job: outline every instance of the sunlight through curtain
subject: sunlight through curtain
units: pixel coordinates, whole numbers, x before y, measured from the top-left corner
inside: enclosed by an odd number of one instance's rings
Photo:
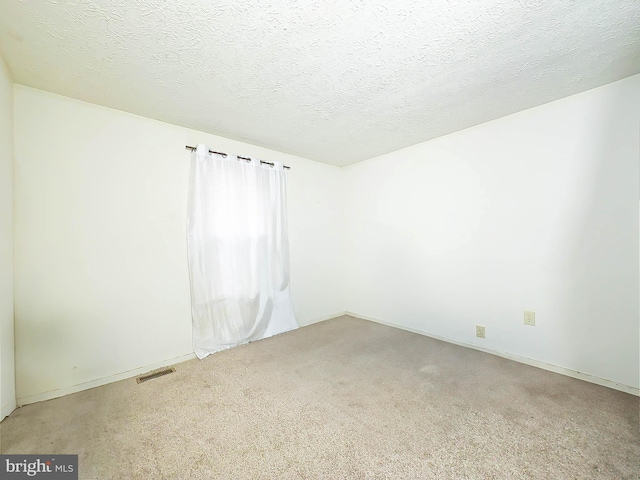
[[[273,167],[254,159],[249,162],[231,155],[210,154],[207,145],[198,145],[191,158],[188,212],[188,249],[191,291],[193,345],[196,355],[201,359],[214,352],[297,328],[290,297],[289,278],[289,253],[286,204],[286,175],[281,163],[275,162]]]

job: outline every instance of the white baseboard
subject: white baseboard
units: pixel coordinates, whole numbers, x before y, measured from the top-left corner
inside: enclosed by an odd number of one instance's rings
[[[1,421],[6,417],[10,415],[17,407],[17,405],[15,401],[14,402],[8,403],[2,406],[0,410],[0,421]]]
[[[19,397],[17,399],[17,405],[21,406],[51,399],[56,398],[81,391],[133,377],[170,365],[197,358],[193,352],[185,355],[135,369],[72,386],[45,392]],[[314,319],[299,326],[302,327],[341,316],[345,315],[346,312],[338,312],[331,315]],[[11,408],[7,406],[10,414],[16,407]],[[4,406],[2,412],[4,417]]]
[[[397,328],[430,337],[439,340],[488,353],[549,371],[592,383],[635,395],[640,397],[640,389],[635,387],[623,384],[566,368],[510,353],[497,351],[461,341],[420,330],[350,312],[345,312],[345,315]]]
[[[17,405],[21,406],[55,398],[100,386],[144,374],[160,368],[190,360],[196,358],[194,352],[184,355],[124,372],[86,382],[76,385],[50,391],[25,396],[17,398]]]
[[[347,312],[343,311],[342,311],[330,315],[317,318],[299,325],[300,327],[304,327],[310,325],[324,321],[336,318],[347,314]]]

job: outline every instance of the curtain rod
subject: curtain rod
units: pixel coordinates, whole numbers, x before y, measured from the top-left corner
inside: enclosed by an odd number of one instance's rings
[[[223,157],[227,157],[227,154],[225,153],[209,150],[209,153],[222,155]],[[274,163],[261,160],[260,159],[260,163],[263,164],[269,165],[273,167]],[[185,149],[193,151],[197,150],[196,149],[196,147],[186,145]],[[246,157],[242,156],[237,156],[238,159],[242,159],[247,161],[251,161],[251,158]],[[285,169],[290,169],[290,167],[285,165],[283,165],[284,170]]]

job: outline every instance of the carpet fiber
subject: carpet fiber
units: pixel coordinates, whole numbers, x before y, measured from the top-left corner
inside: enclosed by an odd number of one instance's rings
[[[341,317],[176,366],[176,372],[141,384],[131,379],[18,409],[0,424],[2,453],[78,453],[81,479],[348,478],[455,479],[640,479],[639,400],[634,396],[416,334],[349,317]]]

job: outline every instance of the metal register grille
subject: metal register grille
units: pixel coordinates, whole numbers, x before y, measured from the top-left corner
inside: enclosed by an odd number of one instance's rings
[[[147,374],[136,378],[136,382],[139,384],[159,377],[175,372],[175,368],[169,368]]]

